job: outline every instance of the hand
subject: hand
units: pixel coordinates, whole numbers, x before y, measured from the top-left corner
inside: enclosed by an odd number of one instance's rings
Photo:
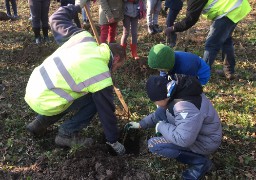
[[[110,144],[112,143],[107,142],[105,143],[111,146],[117,154],[118,155],[124,155],[125,153],[125,148],[122,144],[117,141],[117,142]]]
[[[168,37],[170,37],[171,33],[174,32],[174,27],[172,26],[165,29],[165,35]]]
[[[125,131],[127,131],[132,128],[135,129],[136,129],[140,128],[140,124],[136,122],[130,122],[126,124],[124,128]]]
[[[155,129],[155,135],[158,137],[162,136],[162,135],[158,130],[159,123],[163,122],[161,121],[160,121],[156,124]]]
[[[75,0],[75,5],[78,5],[82,8],[80,9],[85,8],[83,7],[87,4],[85,3],[89,0]]]

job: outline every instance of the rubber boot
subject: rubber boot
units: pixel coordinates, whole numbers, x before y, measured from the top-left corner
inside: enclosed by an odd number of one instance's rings
[[[33,28],[33,30],[35,38],[35,42],[36,44],[40,44],[41,42],[40,32],[40,28]]]
[[[48,127],[58,121],[64,114],[58,114],[60,115],[48,116],[38,115],[33,121],[26,126],[27,131],[31,133],[32,135],[36,136],[40,136],[46,133],[47,127]]]
[[[127,44],[125,43],[126,44],[121,44],[121,45],[125,51],[125,55],[126,57],[126,52]]]
[[[185,164],[189,164],[187,165],[191,166],[182,173],[182,178],[185,180],[198,180],[203,178],[205,174],[211,170],[212,166],[213,165],[211,160],[208,157],[191,152],[185,151],[181,151],[179,155],[176,159],[176,160]]]
[[[42,29],[44,38],[43,36],[43,38],[45,42],[49,42],[48,31],[48,27],[43,27]]]
[[[137,44],[130,44],[130,45],[132,56],[135,60],[139,60],[140,59],[137,54]]]

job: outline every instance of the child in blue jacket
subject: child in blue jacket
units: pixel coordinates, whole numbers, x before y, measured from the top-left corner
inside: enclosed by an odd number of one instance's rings
[[[196,55],[188,52],[177,51],[173,51],[173,49],[166,45],[162,44],[158,44],[154,46],[153,46],[150,51],[148,57],[148,64],[150,68],[154,69],[158,69],[160,72],[160,76],[163,76],[170,80],[170,77],[176,73],[177,74],[183,74],[187,75],[196,76],[198,77],[201,84],[202,85],[204,85],[209,81],[210,77],[210,68],[203,59]]]

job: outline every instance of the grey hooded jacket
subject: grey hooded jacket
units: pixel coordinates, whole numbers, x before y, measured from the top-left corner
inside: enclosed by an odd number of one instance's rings
[[[210,101],[202,92],[202,88],[198,80],[191,76],[183,76],[179,81],[175,92],[171,100],[168,105],[168,109],[166,110],[160,107],[153,113],[149,115],[143,119],[139,122],[141,127],[144,128],[154,127],[155,124],[159,122],[157,129],[163,136],[165,138],[172,143],[179,146],[189,148],[192,152],[200,154],[207,155],[212,153],[217,150],[221,143],[222,139],[222,128],[220,120],[218,114]]]

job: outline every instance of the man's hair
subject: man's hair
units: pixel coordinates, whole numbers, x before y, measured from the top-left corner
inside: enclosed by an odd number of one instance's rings
[[[120,44],[116,43],[111,43],[110,42],[109,47],[113,55],[114,56],[119,55],[122,60],[126,59],[126,54],[125,50]]]

